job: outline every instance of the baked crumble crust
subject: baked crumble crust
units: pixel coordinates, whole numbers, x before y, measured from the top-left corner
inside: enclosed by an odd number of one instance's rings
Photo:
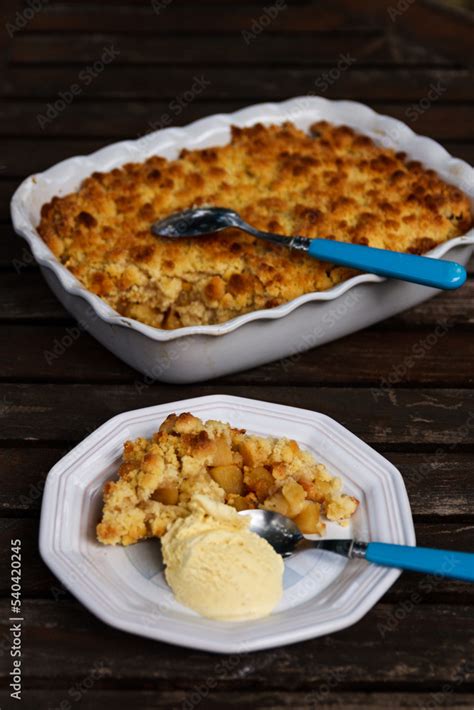
[[[209,205],[233,208],[257,228],[289,235],[321,237],[420,254],[449,239],[465,233],[472,223],[468,199],[460,190],[443,182],[436,173],[400,153],[374,145],[370,139],[346,126],[335,126],[323,121],[314,124],[308,134],[289,123],[264,127],[261,123],[248,128],[232,128],[232,140],[228,145],[192,151],[183,150],[176,161],[154,156],[143,163],[130,163],[106,173],[93,173],[76,192],[43,205],[39,233],[60,261],[91,291],[99,295],[119,313],[159,328],[172,329],[184,326],[219,323],[250,311],[277,306],[308,292],[326,290],[355,273],[264,242],[233,229],[203,238],[176,241],[157,238],[149,232],[152,223],[174,212],[194,206]]]
[[[140,438],[126,442],[118,480],[108,480],[104,487],[104,503],[101,522],[97,525],[97,537],[101,543],[129,545],[147,537],[161,537],[175,520],[189,514],[193,495],[202,494],[240,510],[259,507],[279,512],[292,518],[304,532],[323,535],[325,528],[324,517],[344,525],[357,508],[358,499],[341,493],[341,480],[330,475],[322,464],[318,464],[310,453],[302,450],[295,441],[246,435],[245,431],[215,420],[204,422],[189,413],[169,415],[151,439]]]

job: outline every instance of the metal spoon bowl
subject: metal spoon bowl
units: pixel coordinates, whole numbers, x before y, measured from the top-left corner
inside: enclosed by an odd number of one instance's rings
[[[153,224],[151,228],[153,234],[171,239],[194,238],[218,232],[230,228],[235,228],[269,242],[305,252],[310,256],[320,260],[384,276],[395,278],[441,289],[454,289],[462,285],[466,278],[466,272],[463,266],[454,262],[363,246],[341,241],[318,238],[312,239],[300,236],[289,237],[259,230],[245,222],[238,213],[231,209],[220,207],[201,207],[181,211]]]
[[[258,509],[241,511],[239,514],[250,517],[249,530],[263,538],[283,557],[288,557],[299,551],[311,549],[322,549],[336,553],[350,559],[361,558],[379,565],[399,568],[474,582],[474,554],[454,551],[374,542],[359,542],[352,539],[320,539],[314,540],[306,538],[292,520],[276,512]]]

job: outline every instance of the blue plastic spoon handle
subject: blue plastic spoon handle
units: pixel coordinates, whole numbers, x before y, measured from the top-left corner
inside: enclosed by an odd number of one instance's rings
[[[463,266],[455,262],[380,249],[350,243],[317,238],[311,240],[308,251],[310,255],[323,261],[327,261],[340,265],[384,276],[412,282],[440,289],[453,289],[461,287],[466,279],[466,272]]]
[[[474,582],[474,553],[470,553],[428,548],[407,546],[374,542],[370,542],[367,547],[365,557],[369,561],[381,565],[448,577],[466,581]]]

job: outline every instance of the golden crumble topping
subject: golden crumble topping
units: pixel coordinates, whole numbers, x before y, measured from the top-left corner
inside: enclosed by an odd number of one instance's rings
[[[204,422],[191,414],[185,413],[178,416],[170,414],[150,440],[143,438],[126,442],[118,479],[105,483],[102,519],[97,528],[97,538],[101,543],[129,545],[147,537],[161,537],[176,519],[189,515],[192,496],[202,494],[240,510],[258,507],[279,512],[292,518],[304,533],[323,534],[325,529],[324,517],[343,526],[358,507],[358,499],[341,493],[341,480],[331,476],[323,465],[316,462],[310,453],[302,450],[295,441],[247,435],[243,430],[215,420]]]
[[[261,123],[245,129],[232,127],[232,142],[224,146],[191,151],[183,150],[176,161],[154,156],[141,164],[131,163],[107,173],[95,173],[85,180],[77,192],[44,204],[38,232],[61,262],[91,291],[104,298],[118,313],[157,327],[171,329],[189,325],[221,323],[248,311],[276,306],[308,292],[326,290],[355,272],[316,261],[307,255],[263,242],[233,229],[208,237],[174,242],[151,235],[150,226],[155,221],[183,209],[201,205],[233,208],[257,228],[283,234],[327,238],[401,251],[424,253],[443,241],[464,234],[472,224],[468,198],[456,188],[443,182],[436,173],[392,150],[376,146],[369,138],[346,127],[320,122],[312,126],[309,135],[290,123],[265,127]]]

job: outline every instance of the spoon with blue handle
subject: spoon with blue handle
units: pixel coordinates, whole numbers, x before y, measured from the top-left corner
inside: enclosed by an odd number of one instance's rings
[[[245,222],[238,213],[231,209],[216,207],[202,207],[181,211],[153,224],[151,228],[154,235],[172,239],[204,236],[229,228],[235,228],[267,241],[304,252],[319,260],[384,276],[420,284],[440,289],[454,289],[462,286],[466,279],[466,272],[463,266],[455,262],[381,249],[321,238],[312,239],[298,236],[288,237],[258,230]]]
[[[276,512],[258,509],[241,511],[240,514],[250,517],[249,529],[263,538],[283,557],[288,557],[299,551],[316,548],[327,550],[351,559],[361,558],[381,566],[392,567],[467,581],[474,582],[474,553],[461,552],[375,542],[359,542],[349,539],[329,539],[311,540],[306,538],[292,520]]]

